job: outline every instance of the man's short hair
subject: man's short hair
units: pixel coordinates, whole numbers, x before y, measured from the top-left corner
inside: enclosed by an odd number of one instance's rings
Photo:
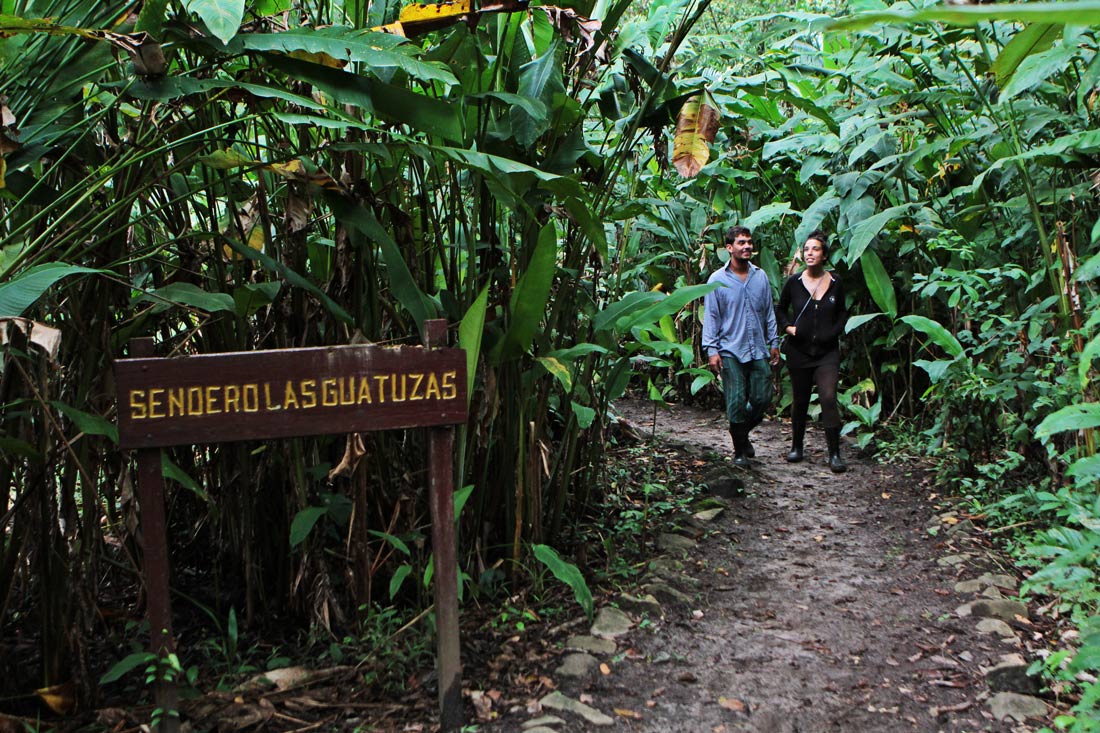
[[[725,234],[725,242],[732,245],[738,236],[746,236],[751,238],[752,236],[751,230],[747,227],[741,225],[737,225],[728,229]]]

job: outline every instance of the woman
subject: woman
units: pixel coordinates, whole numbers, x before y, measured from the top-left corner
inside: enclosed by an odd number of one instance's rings
[[[792,383],[792,445],[787,461],[796,462],[803,460],[803,446],[807,415],[812,389],[816,386],[821,409],[821,419],[828,445],[828,465],[834,473],[844,472],[847,468],[840,454],[840,417],[837,402],[837,391],[840,356],[839,339],[847,319],[844,291],[839,278],[824,269],[830,252],[826,234],[819,230],[811,233],[803,246],[803,259],[806,266],[802,272],[791,276],[784,284],[777,307],[777,324],[780,331],[787,334],[783,348]]]

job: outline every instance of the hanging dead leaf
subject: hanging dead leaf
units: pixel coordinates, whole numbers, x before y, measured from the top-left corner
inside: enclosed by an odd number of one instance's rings
[[[353,474],[360,460],[365,453],[365,447],[361,433],[355,433],[347,436],[345,451],[340,463],[328,473],[327,477],[330,482],[336,477]]]
[[[54,712],[60,715],[66,715],[72,712],[76,707],[75,684],[71,681],[35,690],[35,694]]]
[[[689,178],[695,177],[710,158],[709,144],[714,141],[718,128],[719,119],[717,111],[706,103],[705,95],[695,95],[687,100],[681,108],[675,132],[672,162],[682,177]]]

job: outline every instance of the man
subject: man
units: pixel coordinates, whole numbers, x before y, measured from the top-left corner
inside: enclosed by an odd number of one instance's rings
[[[728,265],[712,274],[707,282],[722,285],[707,295],[704,302],[702,345],[708,356],[708,366],[721,375],[730,433],[733,441],[736,467],[747,467],[755,453],[749,438],[749,431],[761,422],[771,396],[771,367],[779,363],[778,335],[771,286],[763,271],[749,262],[753,249],[752,231],[742,226],[734,226],[726,232],[725,245],[730,257]]]

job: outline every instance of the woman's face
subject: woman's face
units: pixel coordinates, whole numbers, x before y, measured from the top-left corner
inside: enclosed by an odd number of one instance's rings
[[[803,246],[803,257],[807,266],[813,266],[825,263],[825,257],[823,244],[818,239],[808,239]]]

